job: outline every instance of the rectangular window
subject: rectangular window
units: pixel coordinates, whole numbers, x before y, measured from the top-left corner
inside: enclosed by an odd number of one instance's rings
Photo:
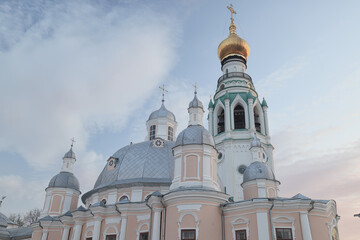
[[[143,232],[145,233],[140,233],[139,240],[148,240],[148,232]]]
[[[107,235],[106,238],[106,240],[116,240],[116,235]]]
[[[276,234],[277,240],[293,240],[292,233],[292,229],[290,228],[276,228]]]
[[[196,234],[195,230],[182,230],[181,233],[181,240],[196,240]]]
[[[247,240],[246,230],[237,230],[236,233],[236,240]]]
[[[151,125],[150,128],[150,140],[153,140],[155,138],[156,134],[156,125]]]
[[[173,141],[173,128],[169,126],[168,129],[168,139],[169,141]]]
[[[92,237],[87,237],[86,240],[92,240]]]

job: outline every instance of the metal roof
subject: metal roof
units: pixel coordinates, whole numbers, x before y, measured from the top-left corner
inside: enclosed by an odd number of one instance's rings
[[[48,186],[50,189],[50,187],[69,188],[74,189],[78,191],[80,191],[78,178],[77,180],[73,173],[67,172],[60,172],[60,173],[54,176],[50,181]]]
[[[195,92],[194,98],[189,104],[189,108],[202,108],[203,110],[203,106],[202,102],[197,98],[197,96]]]
[[[208,145],[215,146],[213,137],[211,135],[203,126],[199,125],[190,125],[179,134],[176,140],[175,145],[176,146],[184,145],[197,144],[206,144]]]
[[[115,168],[109,171],[107,163],[99,176],[94,186],[94,189],[89,192],[84,194],[82,198],[83,201],[93,193],[104,189],[137,185],[150,185],[154,186],[161,185],[170,186],[173,176],[174,159],[172,153],[172,149],[175,143],[171,141],[164,141],[164,147],[156,147],[153,145],[153,141],[145,141],[143,142],[129,145],[122,148],[112,155],[112,157],[118,159]]]
[[[176,121],[175,116],[171,111],[167,110],[163,102],[161,106],[161,108],[151,113],[149,117],[148,121],[153,119],[162,118],[167,118],[173,121]]]
[[[63,158],[71,158],[76,159],[75,153],[73,151],[71,146],[71,149],[66,153],[65,154]]]
[[[247,167],[244,173],[243,179],[243,183],[251,181],[257,179],[266,179],[276,181],[273,171],[270,169],[271,168],[264,163],[263,163],[256,161],[255,161]]]

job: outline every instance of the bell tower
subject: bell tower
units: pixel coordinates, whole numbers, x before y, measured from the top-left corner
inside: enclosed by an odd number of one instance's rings
[[[218,158],[218,171],[225,190],[229,195],[233,196],[235,201],[243,199],[243,190],[241,185],[245,169],[253,162],[263,159],[266,155],[265,164],[273,170],[273,149],[270,139],[267,114],[267,104],[265,100],[261,102],[251,77],[246,73],[247,67],[247,61],[250,51],[248,43],[237,35],[234,20],[234,15],[236,12],[231,3],[228,7],[231,15],[231,20],[228,37],[220,43],[217,53],[221,64],[222,76],[218,79],[214,97],[210,101],[208,109],[209,109],[209,130],[214,138],[217,150],[219,151]],[[251,147],[255,137],[259,143],[258,147]]]

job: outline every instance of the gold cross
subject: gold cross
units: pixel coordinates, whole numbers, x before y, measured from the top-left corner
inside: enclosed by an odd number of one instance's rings
[[[233,14],[237,14],[235,10],[234,11],[233,6],[231,3],[229,7],[228,5],[227,7],[231,13],[231,20],[232,24],[234,20],[233,18]]]
[[[159,87],[162,91],[162,102],[164,102],[164,97],[165,93],[169,92],[165,89],[165,85],[163,84],[162,88],[160,85]]]
[[[195,90],[195,92],[193,93],[197,94],[197,91],[198,87],[196,83],[193,85],[193,86]]]
[[[74,137],[70,140],[72,141],[71,148],[73,147],[74,142],[76,142]]]

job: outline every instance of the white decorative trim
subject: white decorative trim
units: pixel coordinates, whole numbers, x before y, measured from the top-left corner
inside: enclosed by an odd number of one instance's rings
[[[112,224],[110,223],[120,224],[121,218],[122,217],[114,217],[112,218],[106,218],[105,220],[105,224]]]
[[[327,226],[329,230],[329,234],[331,240],[332,238],[332,232],[333,228],[337,227],[337,222],[335,217],[330,221],[332,222],[327,223]]]
[[[295,219],[291,217],[283,215],[280,215],[272,218],[274,223],[273,228],[274,239],[276,239],[276,228],[275,223],[286,223],[291,224],[292,234],[294,240],[296,239],[295,232]],[[283,227],[278,227],[281,228],[285,228]]]
[[[178,221],[178,240],[181,240],[181,230],[193,229],[195,228],[181,228],[181,223],[184,216],[189,215],[193,216],[196,224],[195,229],[196,234],[195,239],[199,239],[199,224],[200,220],[198,219],[197,215],[191,212],[187,212],[183,213],[180,217]]]
[[[137,236],[136,239],[139,239],[140,233],[148,232],[149,234],[149,230],[150,228],[149,223],[142,223],[144,224],[140,224],[136,232],[137,232]],[[141,231],[141,229],[145,224],[147,226],[147,230],[143,231]],[[150,236],[149,237],[150,239]]]
[[[177,206],[178,210],[178,212],[192,210],[198,211],[199,212],[202,205],[200,204],[186,204],[182,205],[179,205]]]
[[[86,238],[91,237],[93,237],[94,229],[87,228],[85,232],[84,237],[83,239],[86,240]],[[93,232],[92,233],[89,237],[88,235],[89,232]]]
[[[124,193],[117,199],[117,202],[119,202],[122,197],[126,196],[130,202],[130,196],[128,194]]]
[[[94,226],[94,221],[90,221],[86,223],[86,227],[89,227]]]
[[[144,215],[139,215],[135,216],[137,217],[137,222],[144,221],[145,220],[149,220],[150,219],[150,215],[148,214]]]
[[[63,204],[64,200],[64,196],[60,194],[55,194],[53,195],[52,196],[50,202],[50,207],[48,212],[54,214],[52,213],[56,213],[60,215],[61,213],[61,208]],[[58,211],[52,211],[53,205],[53,200],[55,196],[60,196],[61,198],[59,209]]]
[[[120,234],[117,227],[115,225],[111,225],[107,227],[106,227],[103,233],[103,239],[106,239],[106,235],[108,234],[106,234],[108,229],[113,228],[115,229],[116,239],[119,239],[119,236]]]
[[[249,239],[249,229],[248,224],[249,226],[249,220],[245,218],[240,217],[235,219],[230,223],[232,223],[232,227],[233,237],[234,240],[236,239],[236,231],[241,230],[246,230],[247,239]],[[245,229],[244,227],[236,227],[236,226],[241,224],[246,224],[246,225]]]
[[[184,155],[184,174],[183,179],[186,180],[200,180],[200,156],[197,154],[192,153]],[[193,156],[197,157],[197,177],[187,177],[186,169],[187,157],[189,156]]]

